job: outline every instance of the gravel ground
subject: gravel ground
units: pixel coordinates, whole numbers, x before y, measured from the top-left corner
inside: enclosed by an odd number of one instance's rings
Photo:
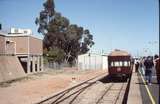
[[[90,87],[79,96],[78,97],[75,101],[74,104],[96,104],[97,100],[98,102],[99,97],[101,97],[103,92],[107,89],[105,88],[111,84],[104,84],[100,82],[97,82],[95,85]]]
[[[30,104],[33,102],[37,101],[46,96],[59,91],[68,87],[76,83],[83,81],[100,74],[105,72],[107,72],[103,70],[85,71],[70,70],[66,69],[68,70],[50,70],[45,72],[32,75],[30,75],[27,77],[23,78],[8,82],[9,83],[1,83],[0,86],[0,104]]]
[[[76,96],[71,97],[60,103],[61,104],[118,104],[116,103],[122,104],[122,102],[117,102],[115,101],[120,99],[118,99],[118,96],[121,100],[122,101],[123,97],[119,97],[119,93],[120,93],[122,85],[124,84],[122,83],[103,83],[98,81],[98,82],[94,84],[90,87],[89,87],[75,97]],[[124,96],[124,92],[123,94],[120,95],[123,96]],[[123,86],[126,87],[126,86],[127,85]]]

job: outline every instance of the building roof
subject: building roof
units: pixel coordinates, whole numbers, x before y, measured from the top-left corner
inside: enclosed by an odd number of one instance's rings
[[[131,55],[127,52],[122,50],[115,49],[117,50],[112,51],[108,56],[129,56]]]
[[[32,37],[37,39],[42,40],[42,39],[34,35],[29,35],[24,33],[22,34],[15,34],[7,33],[0,31],[0,36],[7,37]]]
[[[31,29],[27,29],[15,28],[11,28],[10,31],[6,30],[0,30],[0,36],[9,37],[31,37],[42,40],[43,38],[36,36],[38,35],[33,35],[32,30]],[[16,32],[14,31],[17,30]]]
[[[7,34],[7,33],[0,30],[0,36],[6,36]]]
[[[21,34],[9,34],[11,35],[6,35],[6,37],[32,37],[37,39],[42,40],[42,39],[34,35]]]

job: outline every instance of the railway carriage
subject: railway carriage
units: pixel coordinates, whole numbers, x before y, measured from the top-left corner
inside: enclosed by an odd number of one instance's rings
[[[132,72],[131,57],[131,56],[128,52],[120,50],[115,50],[111,52],[108,56],[108,70],[109,74],[111,77],[116,76],[124,77],[128,78],[131,74]]]

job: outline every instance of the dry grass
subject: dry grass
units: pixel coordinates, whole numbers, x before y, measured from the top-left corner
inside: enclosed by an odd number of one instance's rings
[[[29,80],[35,80],[44,76],[45,75],[51,75],[51,76],[60,74],[75,75],[79,75],[88,73],[93,72],[93,70],[80,70],[68,69],[44,69],[47,71],[41,72],[40,72],[28,75],[24,77],[15,79],[14,80],[10,80],[5,82],[1,82],[0,85],[0,87],[8,87],[12,85],[13,83],[20,82],[25,82]],[[95,71],[97,70],[94,70],[94,72]]]

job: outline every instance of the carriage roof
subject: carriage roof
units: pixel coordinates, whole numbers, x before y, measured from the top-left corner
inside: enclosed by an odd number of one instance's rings
[[[131,55],[127,52],[122,50],[117,50],[117,49],[113,51],[107,56],[129,56]]]

